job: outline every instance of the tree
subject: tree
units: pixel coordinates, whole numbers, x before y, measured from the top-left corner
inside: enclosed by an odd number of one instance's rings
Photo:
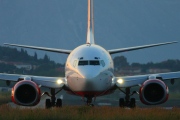
[[[35,59],[33,60],[37,60],[37,53],[35,51],[34,56],[33,58]]]
[[[47,55],[46,53],[43,59],[44,62],[46,63],[50,62],[50,59]]]
[[[119,68],[128,67],[129,65],[128,61],[127,63],[127,58],[126,58],[123,56],[119,56],[115,57],[113,61],[114,61],[114,66],[119,69]]]
[[[132,63],[131,66],[134,67],[141,67],[143,66],[139,63]]]

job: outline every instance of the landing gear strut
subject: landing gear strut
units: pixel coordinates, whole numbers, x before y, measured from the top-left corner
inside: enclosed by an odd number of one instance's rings
[[[51,88],[50,92],[51,90],[51,95],[48,94],[50,93],[45,92],[43,95],[45,94],[49,96],[50,97],[52,98],[50,99],[46,99],[45,106],[47,109],[52,107],[56,107],[54,106],[58,107],[62,107],[62,100],[61,99],[57,99],[57,101],[55,96],[58,92],[62,91],[60,90],[57,92],[55,92],[55,89]]]
[[[87,106],[94,106],[92,103],[92,97],[87,97],[87,101],[86,102]]]
[[[136,102],[135,98],[131,98],[129,97],[136,93],[138,92],[134,91],[131,95],[130,92],[130,87],[129,87],[124,90],[126,91],[124,91],[120,89],[120,91],[121,91],[125,94],[125,98],[120,98],[119,101],[119,107],[126,107],[135,108],[136,106]]]

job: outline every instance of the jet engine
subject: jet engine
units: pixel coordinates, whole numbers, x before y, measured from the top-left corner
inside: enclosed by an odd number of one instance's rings
[[[24,80],[20,81],[17,83],[15,85],[12,89],[12,93],[11,98],[14,103],[19,105],[26,106],[34,106],[38,104],[40,100],[41,96],[41,92],[39,86],[37,84],[30,80]]]
[[[168,95],[169,91],[167,86],[162,80],[156,79],[152,79],[154,80],[148,80],[144,82],[140,88],[139,93],[139,95],[141,102],[147,105],[154,105],[161,104],[167,101],[168,99]]]

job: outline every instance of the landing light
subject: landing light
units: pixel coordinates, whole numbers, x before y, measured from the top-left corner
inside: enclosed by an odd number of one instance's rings
[[[57,84],[60,84],[64,82],[60,79],[58,79],[57,82]]]
[[[123,79],[119,79],[116,81],[120,84],[122,84],[123,83]]]

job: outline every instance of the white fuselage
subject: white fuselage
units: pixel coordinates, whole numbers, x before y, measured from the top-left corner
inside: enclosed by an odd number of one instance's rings
[[[68,56],[65,68],[65,73],[67,82],[67,86],[71,91],[72,94],[83,96],[93,96],[91,97],[107,94],[107,91],[111,89],[113,85],[112,84],[112,78],[114,77],[113,73],[114,69],[113,61],[109,53],[103,48],[97,45],[93,44],[85,44],[80,46],[73,50],[69,56]]]

